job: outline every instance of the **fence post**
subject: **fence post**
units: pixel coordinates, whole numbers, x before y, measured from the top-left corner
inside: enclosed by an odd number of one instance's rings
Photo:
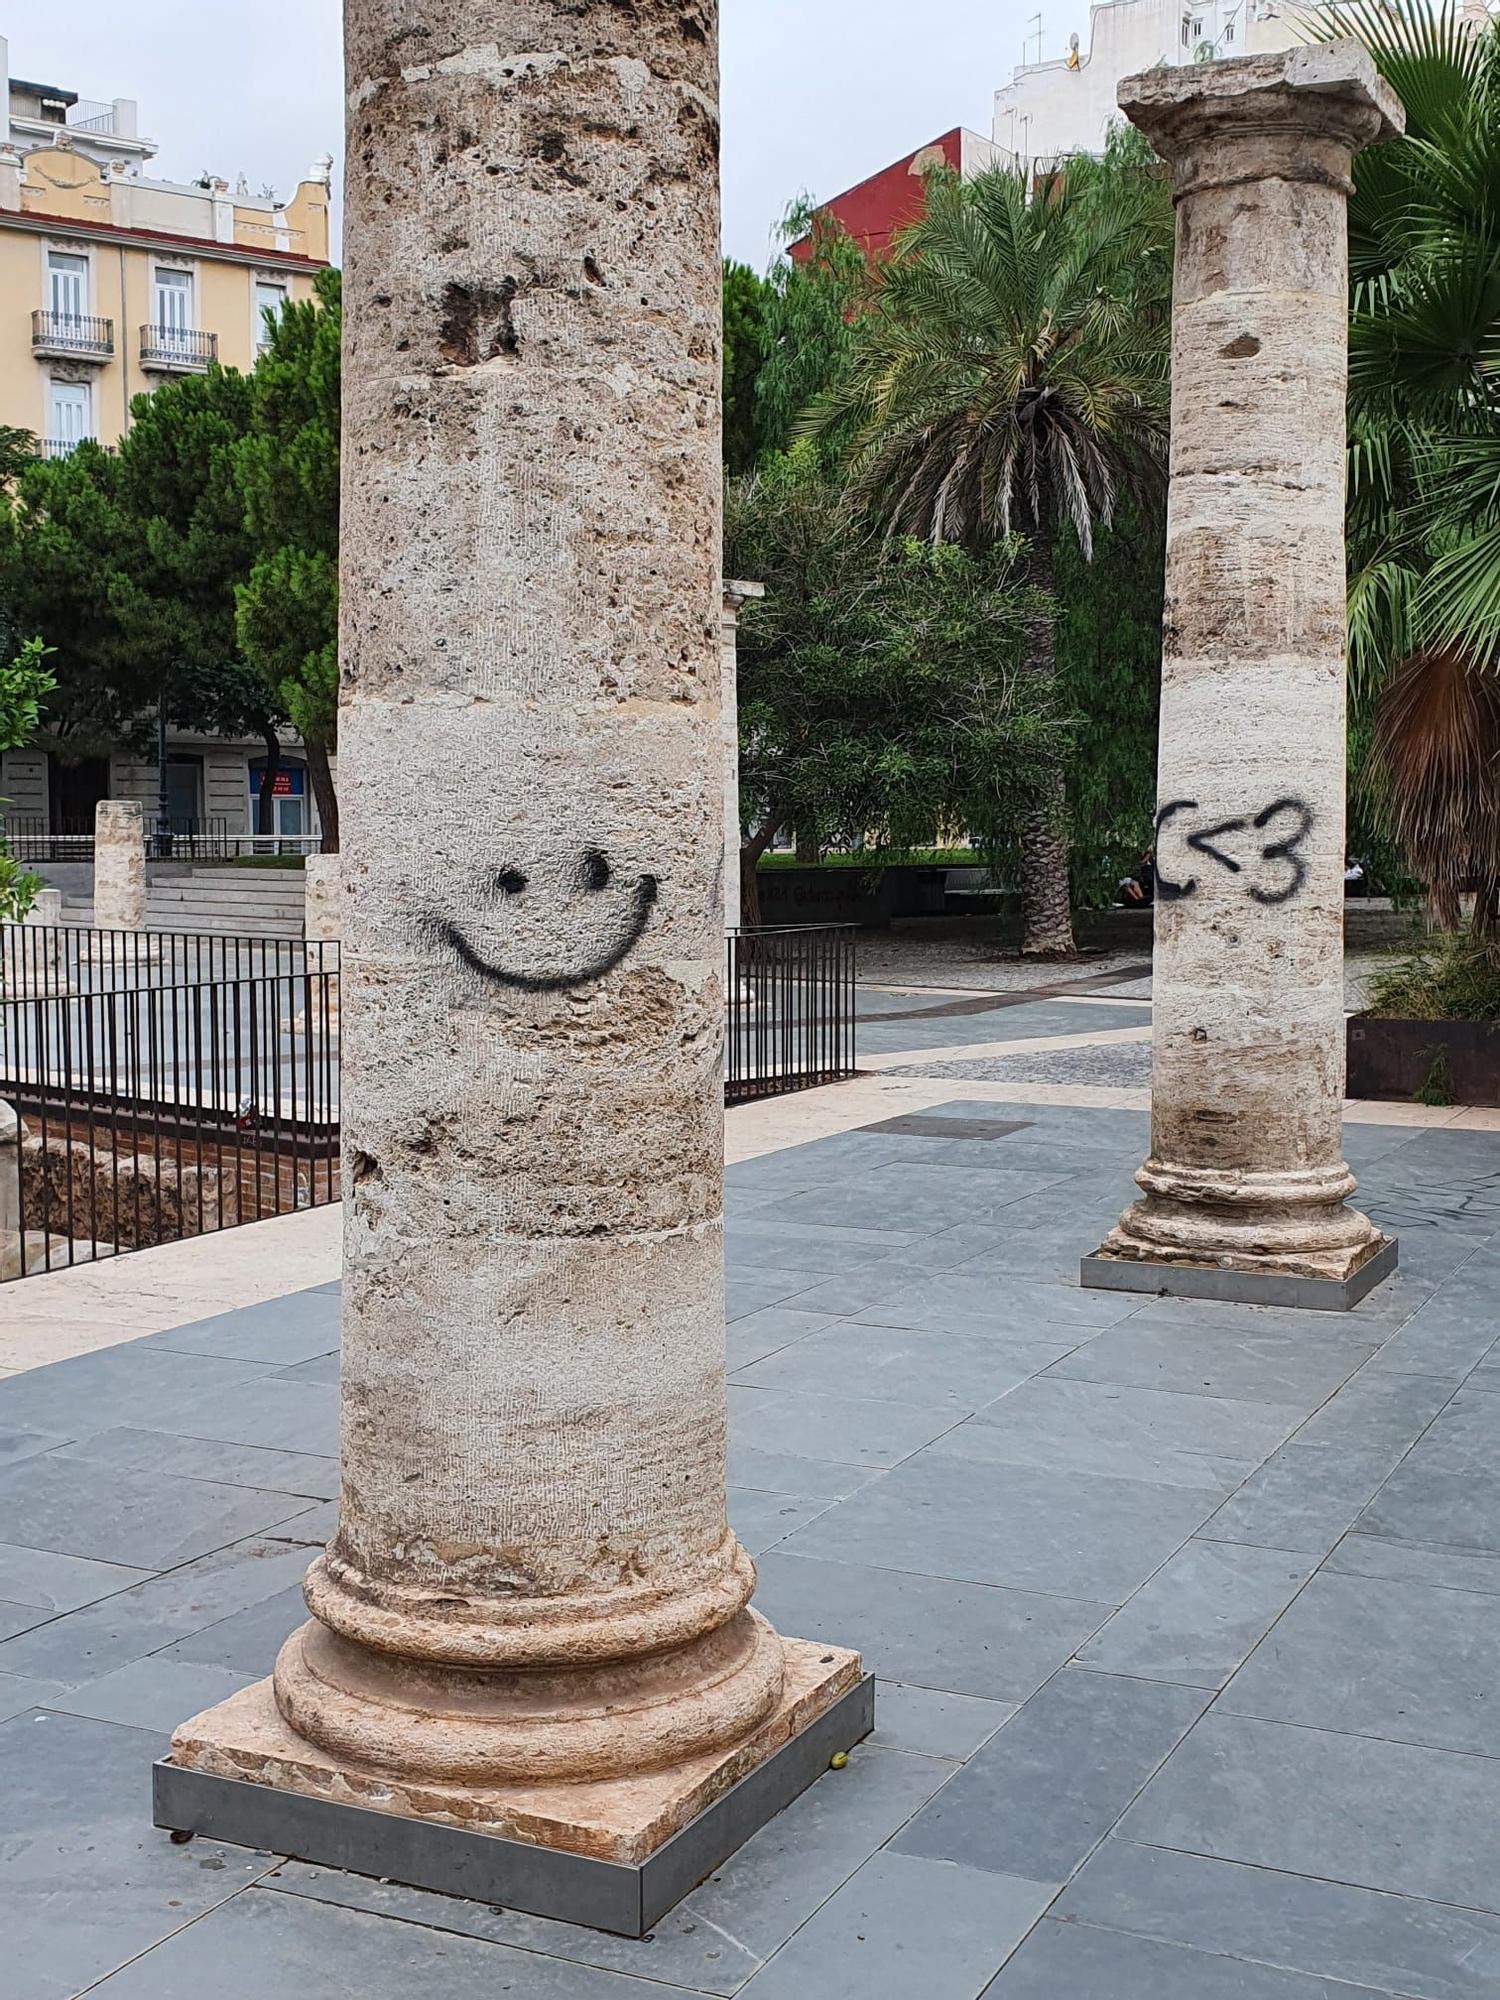
[[[22,1275],[22,1240],[20,1166],[20,1124],[17,1114],[7,1102],[0,1100],[0,1280]]]
[[[96,930],[145,931],[147,916],[147,893],[143,807],[138,800],[103,800],[96,807],[93,926]]]

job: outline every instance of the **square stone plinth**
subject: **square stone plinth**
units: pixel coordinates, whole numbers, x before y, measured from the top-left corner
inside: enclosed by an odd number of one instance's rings
[[[1242,1268],[1160,1263],[1097,1254],[1081,1259],[1080,1283],[1087,1288],[1288,1308],[1337,1311],[1349,1311],[1397,1269],[1400,1249],[1396,1239],[1388,1239],[1377,1252],[1344,1278],[1327,1278]]]
[[[637,1777],[598,1783],[474,1787],[402,1780],[346,1765],[295,1735],[279,1715],[268,1679],[183,1724],[153,1775],[155,1825],[257,1848],[336,1868],[632,1936],[640,1936],[846,1751],[874,1727],[874,1684],[853,1652],[785,1639],[786,1683],[781,1705],[755,1735],[731,1749]]]

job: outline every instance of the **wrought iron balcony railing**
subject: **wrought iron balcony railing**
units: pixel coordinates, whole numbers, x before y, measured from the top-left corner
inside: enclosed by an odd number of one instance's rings
[[[87,444],[113,453],[114,446],[100,446],[97,438],[89,436],[81,438],[42,438],[38,445],[38,455],[44,459],[55,459],[68,457],[82,445]]]
[[[108,361],[114,354],[113,320],[99,317],[37,310],[32,313],[32,348],[39,354],[102,362]]]
[[[163,325],[148,325],[141,327],[140,361],[143,368],[169,372],[204,372],[217,357],[217,334]]]

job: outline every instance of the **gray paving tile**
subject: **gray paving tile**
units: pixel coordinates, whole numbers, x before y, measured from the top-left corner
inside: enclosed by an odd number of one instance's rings
[[[168,1735],[183,1722],[250,1684],[253,1676],[210,1666],[149,1657],[131,1664],[59,1695],[47,1705],[61,1712]]]
[[[1385,1344],[1372,1366],[1382,1372],[1415,1373],[1459,1381],[1487,1357],[1500,1335],[1493,1298],[1464,1301],[1454,1297],[1445,1286],[1427,1303],[1421,1306]]]
[[[1066,1881],[1116,1821],[1202,1714],[1210,1697],[1203,1691],[1070,1669],[1055,1676],[980,1750],[894,1840],[896,1851],[1055,1884]]]
[[[1025,1466],[973,1464],[924,1452],[837,1505],[793,1538],[791,1552],[837,1562],[851,1562],[1119,1604],[1201,1526],[1217,1497],[1211,1493],[1114,1478],[1073,1475]]]
[[[304,1547],[251,1540],[65,1615],[0,1645],[0,1670],[77,1684],[156,1651],[297,1583],[304,1577],[310,1557]]]
[[[966,1759],[1016,1712],[1017,1704],[983,1700],[882,1679],[877,1686],[876,1726],[870,1740],[873,1745],[959,1762]]]
[[[943,1336],[867,1324],[840,1323],[799,1341],[796,1345],[736,1373],[736,1382],[754,1387],[881,1400],[904,1408],[946,1411],[946,1420],[928,1436],[1013,1389],[1072,1349],[1076,1342],[1021,1341],[1004,1343],[981,1335],[952,1333]]]
[[[281,1645],[293,1630],[305,1622],[308,1616],[300,1583],[289,1586],[162,1649],[155,1658],[200,1663],[256,1678],[270,1675]]]
[[[1500,1702],[1496,1666],[1500,1658],[1500,1598],[1473,1592],[1430,1588],[1415,1582],[1326,1574],[1315,1577],[1243,1666],[1218,1705],[1221,1711],[1500,1757]]]
[[[36,1431],[0,1430],[0,1468],[69,1442],[67,1436]]]
[[[1172,1557],[1079,1652],[1079,1663],[1106,1671],[1209,1688],[1222,1688],[1309,1577],[1315,1558],[1257,1547],[1194,1540]]]
[[[1500,1913],[1500,1760],[1215,1713],[1206,1716],[1121,1823],[1124,1836],[1143,1843]]]
[[[728,1492],[729,1521],[742,1545],[753,1556],[758,1556],[777,1545],[795,1530],[817,1517],[833,1502],[780,1493],[741,1490],[731,1487]]]
[[[325,1547],[337,1531],[340,1504],[335,1500],[314,1505],[309,1511],[297,1514],[268,1532],[280,1541],[297,1543],[307,1547]]]
[[[1303,1445],[1294,1441],[1273,1454],[1215,1514],[1202,1532],[1207,1539],[1301,1552],[1321,1557],[1344,1535],[1389,1474],[1398,1454],[1390,1449],[1332,1445]]]
[[[1071,1284],[1013,1280],[998,1288],[991,1273],[977,1273],[962,1263],[955,1269],[933,1274],[925,1283],[894,1288],[885,1299],[871,1302],[858,1316],[867,1323],[896,1325],[938,1332],[972,1331],[1013,1338],[1052,1338],[1052,1327],[1077,1327],[1090,1332],[1123,1321],[1140,1308],[1138,1298],[1082,1289],[1075,1281]]]
[[[1054,1915],[1327,1978],[1358,1983],[1421,2000],[1491,2000],[1500,1989],[1500,1918],[1277,1871],[1168,1852],[1111,1837],[1091,1858],[1058,1903]]]
[[[1109,1605],[846,1563],[818,1561],[780,1549],[760,1562],[756,1602],[779,1630],[828,1643],[843,1643],[862,1651],[867,1669],[885,1678],[1001,1703],[1016,1703],[1031,1695],[1106,1618]]]
[[[253,1888],[183,1930],[100,1984],[96,1991],[112,2000],[199,2000],[208,1991],[218,2000],[267,2000],[270,1995],[360,1995],[362,2000],[401,2000],[418,1990],[429,2000],[490,2000],[508,1988],[530,2000],[652,2000],[654,1989],[640,1981],[455,1934],[438,1935],[420,1926],[389,1922],[353,1909]]]
[[[34,1606],[24,1606],[0,1600],[0,1642],[28,1631],[48,1621],[53,1614]]]
[[[336,1350],[339,1344],[340,1298],[312,1289],[255,1304],[146,1337],[142,1344],[149,1348],[254,1361],[285,1367]]]
[[[340,1378],[340,1354],[336,1352],[312,1358],[308,1361],[275,1370],[276,1378],[316,1382],[337,1385]]]
[[[1472,1554],[1427,1543],[1400,1541],[1354,1531],[1339,1543],[1323,1564],[1327,1572],[1390,1578],[1399,1581],[1412,1581],[1438,1587],[1500,1594],[1500,1556]]]
[[[871,1172],[850,1176],[820,1189],[817,1198],[818,1219],[825,1226],[916,1234],[941,1231],[960,1221],[972,1225],[994,1220],[1015,1203],[1057,1183],[1058,1175],[997,1171],[960,1173],[904,1168],[894,1172]],[[803,1204],[802,1196],[760,1209],[756,1221],[773,1237],[778,1222],[795,1220]]]
[[[738,1442],[751,1448],[809,1457],[819,1453],[841,1462],[876,1469],[894,1466],[953,1426],[963,1412],[939,1402],[935,1407],[837,1394],[799,1394],[736,1383],[729,1388],[730,1425]],[[850,1387],[858,1386],[846,1373],[844,1380]]]
[[[751,1365],[811,1334],[835,1323],[832,1315],[799,1311],[794,1307],[769,1307],[733,1322],[728,1331],[727,1364],[731,1372]]]
[[[47,1706],[55,1696],[64,1691],[60,1683],[0,1673],[0,1723],[31,1709]]]
[[[988,1224],[956,1223],[885,1257],[852,1261],[850,1270],[824,1278],[795,1300],[801,1309],[825,1311],[836,1316],[853,1315],[882,1300],[928,1283],[939,1275],[968,1265],[994,1242],[994,1229]]]
[[[1084,1348],[1057,1363],[1051,1372],[1058,1376],[1239,1400],[1301,1405],[1308,1413],[1335,1390],[1374,1352],[1373,1345],[1330,1336],[1313,1342],[1297,1334],[1260,1330],[1260,1321],[1248,1322],[1244,1332],[1184,1323],[1169,1326],[1144,1324],[1140,1315],[1102,1332]]]
[[[1314,1414],[1297,1434],[1297,1444],[1342,1444],[1365,1448],[1386,1447],[1398,1453],[1411,1446],[1453,1397],[1456,1385],[1450,1380],[1414,1373],[1381,1372],[1377,1367],[1378,1355]]]
[[[116,1424],[174,1429],[178,1412],[194,1405],[205,1392],[217,1387],[233,1389],[262,1378],[269,1372],[263,1364],[216,1356],[192,1356],[155,1350],[135,1341],[29,1370],[0,1381],[0,1423],[8,1429],[52,1431],[73,1440],[79,1435],[79,1412],[91,1413],[86,1428],[98,1430],[101,1416]]]
[[[1048,1918],[1041,1923],[984,1994],[983,2000],[1066,2000],[1170,2000],[1387,2000],[1369,1988],[1259,1965],[1157,1941]]]
[[[822,1282],[822,1273],[767,1265],[754,1270],[729,1272],[726,1279],[726,1318],[731,1324],[771,1306],[790,1300]]]
[[[0,1600],[41,1609],[50,1614],[71,1611],[144,1581],[151,1571],[28,1547],[0,1544]]]
[[[262,1368],[255,1379],[231,1386],[215,1386],[180,1404],[170,1423],[163,1420],[158,1426],[192,1437],[323,1457],[336,1456],[338,1395],[334,1385],[286,1377]]]
[[[832,1190],[823,1188],[816,1197],[816,1224],[808,1215],[809,1204],[800,1196],[758,1210],[752,1218],[725,1227],[725,1261],[732,1274],[745,1269],[753,1274],[776,1257],[789,1266],[830,1276],[856,1271],[889,1251],[916,1244],[929,1230],[915,1226],[905,1230],[832,1226],[823,1220]],[[955,1219],[950,1213],[931,1224],[934,1229],[943,1227]],[[803,1216],[799,1222],[790,1218],[795,1214]]]
[[[840,1499],[859,1489],[878,1474],[873,1468],[782,1452],[765,1451],[738,1444],[731,1434],[727,1459],[730,1487],[776,1493],[788,1493],[809,1499]]]
[[[742,1990],[750,2000],[909,2000],[918,1991],[928,2000],[972,2000],[1039,1918],[1055,1889],[954,1864],[887,1852],[875,1856],[845,1884]]]
[[[17,1544],[152,1570],[167,1569],[265,1528],[305,1508],[305,1502],[290,1494],[268,1493],[43,1455],[0,1472],[0,1515]]]
[[[1293,1430],[1301,1416],[1300,1406],[1248,1402],[1064,1379],[1049,1373],[1022,1385],[946,1436],[937,1448],[938,1455],[1116,1476],[1174,1485],[1203,1486],[1223,1494],[1233,1490]]]
[[[1492,1395],[1461,1393],[1438,1417],[1359,1518],[1359,1529],[1397,1539],[1424,1540],[1500,1554],[1500,1406]]]
[[[283,1892],[316,1897],[622,1972],[674,1988],[731,1995],[872,1855],[951,1774],[951,1763],[865,1745],[856,1748],[845,1771],[830,1773],[760,1831],[643,1940],[628,1940],[357,1877],[287,1864],[274,1885]]]
[[[314,1498],[333,1498],[338,1492],[337,1460],[224,1443],[155,1430],[122,1427],[102,1431],[62,1447],[56,1456],[159,1472],[177,1477]]]
[[[0,1725],[0,1935],[4,1940],[5,2000],[65,2000],[240,1890],[273,1863],[270,1858],[203,1840],[179,1848],[149,1825],[148,1764],[167,1747],[163,1736],[53,1713],[38,1719],[28,1712]]]

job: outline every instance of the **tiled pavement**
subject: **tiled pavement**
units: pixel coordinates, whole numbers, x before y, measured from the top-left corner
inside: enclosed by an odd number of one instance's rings
[[[877,1734],[638,1944],[201,1841],[177,1848],[149,1828],[149,1765],[174,1723],[265,1671],[300,1610],[297,1582],[332,1513],[337,1296],[313,1291],[0,1380],[0,1992],[9,2000],[276,2000],[399,1999],[645,2000],[680,1993],[791,2000],[1495,2000],[1500,1966],[1500,1135],[1357,1124],[1347,1134],[1368,1207],[1403,1234],[1402,1274],[1348,1318],[1080,1293],[1075,1269],[1123,1203],[1146,1130],[1138,1113],[955,1101],[938,1114],[1024,1124],[995,1139],[858,1131],[746,1161],[730,1170],[731,1517],[761,1562],[760,1604],[787,1631],[859,1644],[882,1681]]]

